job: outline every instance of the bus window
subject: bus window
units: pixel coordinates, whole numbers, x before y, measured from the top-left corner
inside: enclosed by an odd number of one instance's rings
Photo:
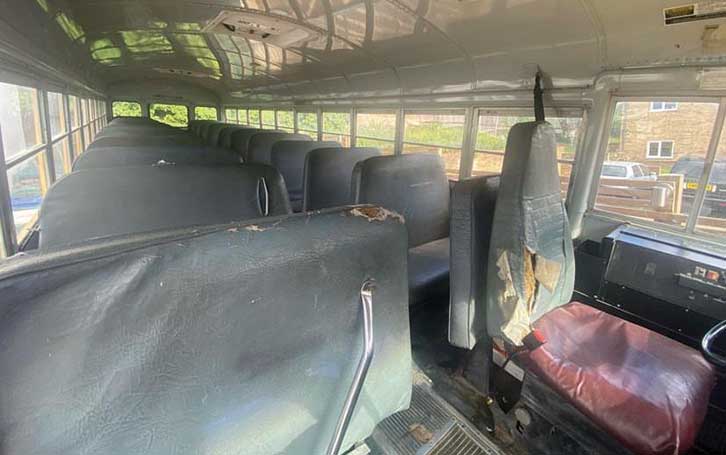
[[[256,109],[251,109],[249,110],[248,111],[248,124],[253,127],[257,128],[261,128],[260,115],[260,111]]]
[[[617,101],[610,125],[605,159],[594,207],[598,210],[632,218],[642,221],[664,223],[672,227],[684,228],[696,194],[718,109],[718,103],[690,102],[668,103],[669,109],[653,109],[661,100],[651,101]],[[718,203],[712,206],[709,202],[702,212],[703,218],[711,218],[711,207],[718,208]],[[609,170],[616,167],[620,170],[617,175]]]
[[[325,141],[335,141],[346,147],[350,147],[351,143],[350,131],[351,129],[351,117],[349,112],[323,112],[323,121],[322,130],[323,134],[322,139]]]
[[[233,123],[238,124],[239,122],[237,116],[237,110],[235,109],[231,109],[227,108],[229,109],[225,109],[224,113],[225,117],[225,121],[228,123]]]
[[[463,144],[464,134],[465,115],[463,109],[454,111],[425,112],[406,112],[404,119],[404,136],[403,153],[432,153],[440,155],[444,161],[447,175],[450,180],[458,180],[459,176],[461,160],[461,148]]]
[[[185,105],[165,104],[152,104],[150,107],[150,117],[154,120],[167,124],[174,127],[186,127],[188,123],[188,109]]]
[[[726,135],[722,132],[718,148],[705,191],[704,197],[695,226],[695,231],[722,236],[726,235]],[[700,173],[698,169],[704,166],[703,161],[698,159],[690,159],[688,165],[684,173],[694,177]],[[686,177],[687,192],[693,191],[692,178]]]
[[[244,109],[238,109],[237,112],[238,123],[241,125],[247,125],[249,124],[248,117],[248,111]]]
[[[505,148],[510,128],[517,123],[533,121],[534,119],[530,114],[516,115],[517,113],[502,113],[480,110],[478,117],[472,175],[488,175],[501,173]],[[557,145],[557,156],[563,197],[566,196],[574,163],[578,135],[582,122],[582,117],[549,116],[545,117],[555,130]]]
[[[275,111],[269,110],[262,110],[260,116],[261,114],[261,123],[263,129],[276,129],[275,122]]]
[[[22,229],[34,221],[42,197],[49,185],[45,164],[44,132],[42,126],[39,93],[36,89],[0,83],[0,99],[4,107],[0,112],[0,124],[2,124],[2,139],[6,162],[10,199],[15,225],[16,235],[20,235]]]
[[[277,129],[288,132],[294,132],[294,116],[292,111],[285,111],[277,110],[276,113]]]
[[[112,113],[113,117],[142,117],[142,109],[141,104],[137,102],[119,101],[114,101],[112,104]]]
[[[208,106],[195,106],[194,110],[195,120],[217,120],[218,118],[217,112],[217,108]]]
[[[316,139],[318,130],[317,114],[313,112],[297,112],[298,132],[313,133],[309,135]]]
[[[357,117],[357,128],[356,145],[360,147],[378,147],[383,155],[390,155],[394,154],[395,148],[396,116],[396,112],[383,112],[379,113],[365,112],[358,112]]]

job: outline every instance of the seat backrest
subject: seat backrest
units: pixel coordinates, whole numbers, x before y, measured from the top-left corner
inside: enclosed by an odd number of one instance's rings
[[[511,128],[507,142],[499,191],[497,199],[488,258],[487,283],[487,328],[490,336],[504,338],[518,346],[522,344],[522,339],[531,332],[531,324],[545,313],[570,301],[574,285],[574,256],[567,215],[561,194],[556,152],[555,131],[548,122],[518,123]]]
[[[224,128],[220,132],[219,137],[218,146],[223,148],[230,149],[232,148],[232,134],[237,131],[252,129],[249,127],[236,125]]]
[[[277,215],[291,213],[287,193],[280,175],[273,167],[262,165],[211,166],[188,166],[165,165],[155,166],[91,169],[72,173],[55,183],[47,192],[39,210],[40,248],[52,248],[76,243],[95,238],[198,225],[221,223],[260,217],[266,213]]]
[[[240,158],[230,150],[213,147],[194,145],[175,145],[171,146],[147,146],[125,147],[99,147],[91,149],[77,158],[73,164],[73,171],[97,168],[140,166],[157,164],[196,165],[229,164],[241,164]]]
[[[281,140],[294,141],[312,141],[310,137],[304,134],[297,134],[282,132],[266,132],[253,135],[250,139],[248,150],[246,157],[250,163],[271,164],[271,150],[275,143]]]
[[[381,155],[377,148],[356,147],[352,148],[339,148],[317,149],[308,153],[305,161],[303,191],[303,210],[307,211],[340,206],[353,203],[353,198],[351,194],[351,177],[355,166],[358,162]]]
[[[253,136],[259,133],[269,132],[271,130],[266,130],[255,128],[248,128],[234,131],[231,136],[231,144],[230,148],[236,153],[243,158],[244,161],[247,161],[248,154],[247,153],[250,141]]]
[[[412,376],[406,277],[405,227],[393,218],[372,222],[349,208],[316,215],[282,217],[147,236],[102,240],[49,255],[15,257],[0,264],[0,332],[2,336],[0,383],[4,384],[0,423],[3,454],[90,454],[161,455],[185,453],[325,454],[354,375],[363,344],[360,286],[368,279],[375,280],[372,317],[374,354],[340,453],[367,437],[381,420],[409,406]]]
[[[202,145],[200,139],[190,134],[186,135],[180,135],[176,134],[164,136],[139,136],[131,134],[127,134],[122,136],[112,136],[98,137],[90,144],[88,148],[123,146],[129,147],[136,146],[157,146],[183,144],[193,144]]]
[[[282,140],[275,143],[272,148],[270,155],[270,159],[271,165],[277,169],[284,178],[294,212],[302,210],[303,189],[303,185],[305,161],[307,155],[310,151],[321,148],[341,148],[340,144],[336,142],[331,142],[288,140]]]
[[[235,124],[221,123],[215,123],[210,126],[207,132],[206,145],[213,146],[218,146],[220,137],[221,131],[229,127],[235,127]]]
[[[449,295],[450,299],[448,339],[451,344],[460,348],[473,349],[479,340],[487,337],[486,322],[486,286],[489,244],[500,178],[498,174],[464,179],[453,183],[451,191],[450,214],[450,240]]]
[[[200,126],[198,134],[203,143],[206,143],[207,137],[208,139],[209,132],[212,127],[213,126],[218,124],[221,123],[215,120],[216,121],[211,121],[203,123]]]
[[[405,219],[409,234],[409,247],[414,247],[449,236],[449,185],[443,161],[438,155],[428,154],[411,154],[395,156],[382,156],[368,159],[357,164],[352,175],[352,192],[355,203],[380,205],[401,214]]]

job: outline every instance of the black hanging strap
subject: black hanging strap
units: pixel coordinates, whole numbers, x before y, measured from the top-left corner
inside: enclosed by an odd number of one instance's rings
[[[545,121],[545,115],[543,99],[543,94],[541,72],[537,71],[535,79],[534,96],[534,103],[535,117],[536,121]]]

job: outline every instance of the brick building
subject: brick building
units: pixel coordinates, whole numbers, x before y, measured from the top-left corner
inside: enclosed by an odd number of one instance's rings
[[[612,125],[608,149],[608,161],[628,161],[642,163],[655,172],[668,173],[673,165],[680,157],[687,155],[705,157],[718,108],[718,104],[708,103],[642,102],[624,102],[618,104]]]

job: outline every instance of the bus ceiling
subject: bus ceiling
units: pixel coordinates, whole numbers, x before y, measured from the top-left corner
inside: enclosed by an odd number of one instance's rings
[[[718,2],[695,2],[685,8],[680,0],[643,0],[636,2],[600,2],[592,0],[245,0],[211,0],[204,2],[184,0],[93,1],[85,0],[2,0],[3,16],[0,20],[0,61],[5,72],[40,80],[75,85],[107,95],[179,98],[196,103],[265,103],[450,96],[486,92],[530,91],[538,66],[546,75],[550,89],[581,89],[591,87],[599,73],[635,68],[657,68],[718,65],[726,62],[726,32]]]

